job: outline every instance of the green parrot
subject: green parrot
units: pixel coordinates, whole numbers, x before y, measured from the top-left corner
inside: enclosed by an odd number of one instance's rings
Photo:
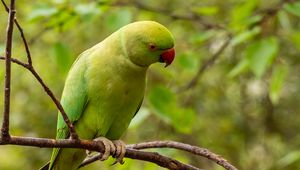
[[[104,137],[111,140],[119,139],[129,125],[130,122],[138,111],[142,103],[145,91],[146,77],[147,70],[150,65],[157,62],[163,62],[167,65],[171,64],[175,56],[173,36],[167,28],[157,22],[151,21],[139,21],[127,25],[121,28],[99,43],[82,53],[73,64],[68,74],[62,95],[61,103],[71,121],[72,121],[80,139],[92,140],[98,137]],[[45,169],[66,170],[77,169],[86,156],[86,152],[82,149],[64,148],[54,148],[52,154],[51,159]],[[69,131],[60,114],[58,114],[56,139],[64,139],[69,138]]]

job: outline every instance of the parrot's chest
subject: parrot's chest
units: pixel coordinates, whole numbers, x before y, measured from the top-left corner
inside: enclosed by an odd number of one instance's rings
[[[91,87],[90,96],[90,102],[93,106],[92,112],[87,114],[92,114],[93,119],[90,120],[90,124],[97,130],[97,136],[106,136],[112,138],[119,138],[122,134],[127,128],[130,122],[137,110],[143,98],[145,89],[145,77],[131,76],[133,77],[127,77],[121,75],[112,77],[106,76],[102,76],[101,79],[94,80],[94,81]]]

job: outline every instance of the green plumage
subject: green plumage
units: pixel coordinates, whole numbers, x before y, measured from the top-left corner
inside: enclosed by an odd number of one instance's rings
[[[67,77],[61,100],[61,103],[71,121],[73,122],[80,139],[93,139],[97,137],[102,136],[112,140],[119,139],[140,107],[144,95],[145,87],[146,72],[149,65],[159,61],[159,56],[165,50],[174,47],[174,41],[170,32],[164,27],[156,22],[148,21],[143,21],[130,24],[122,28],[95,46],[82,53],[74,63]],[[85,150],[79,149],[58,149],[53,149],[52,156],[50,162],[49,169],[57,169],[64,170],[77,169],[85,157]],[[68,129],[59,113],[57,125],[57,139],[63,139],[69,137]],[[156,44],[156,50],[149,49],[149,44]]]

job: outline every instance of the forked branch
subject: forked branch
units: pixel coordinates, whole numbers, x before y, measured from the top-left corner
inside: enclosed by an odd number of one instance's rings
[[[13,25],[13,21],[16,24],[22,38],[27,56],[28,63],[18,62],[31,72],[41,85],[52,100],[60,112],[63,118],[69,129],[70,133],[71,139],[78,139],[78,136],[75,130],[73,125],[69,119],[67,115],[59,101],[55,96],[53,92],[50,89],[44,82],[39,75],[35,70],[32,64],[31,54],[29,48],[25,35],[22,28],[18,22],[18,20],[14,17],[15,13],[15,1],[13,0],[11,2],[10,8],[8,8],[8,7],[4,1],[5,0],[1,0],[2,3],[5,9],[9,14],[9,20],[7,32],[6,53],[6,72],[5,85],[4,114],[2,132],[2,138],[10,137],[9,136],[9,113],[10,91],[10,69],[11,47],[12,39]]]

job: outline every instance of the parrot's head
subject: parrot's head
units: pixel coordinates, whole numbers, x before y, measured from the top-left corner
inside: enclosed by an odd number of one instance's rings
[[[167,28],[160,24],[156,22],[152,21],[140,21],[129,24],[121,29],[121,37],[122,45],[127,54],[128,58],[135,64],[143,67],[147,67],[153,63],[159,62],[166,63],[166,66],[170,65],[174,59],[175,55],[174,44],[174,39],[171,33]]]

